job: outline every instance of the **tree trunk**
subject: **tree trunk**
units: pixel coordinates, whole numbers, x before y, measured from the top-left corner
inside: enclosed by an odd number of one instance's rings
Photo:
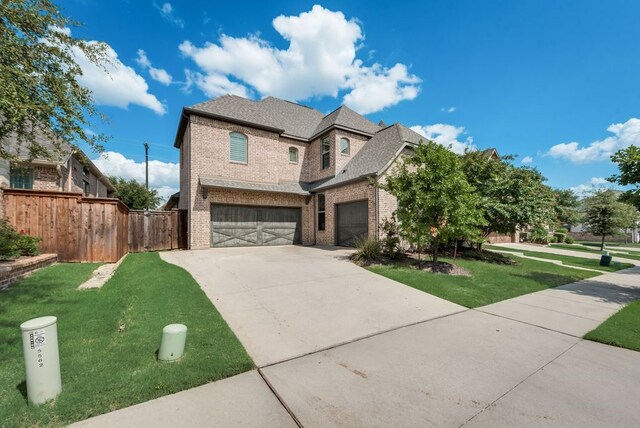
[[[605,247],[605,236],[603,233],[602,237],[601,246],[601,250],[599,251],[604,251]]]
[[[432,260],[434,264],[437,262],[438,256],[438,249],[439,245],[438,244],[438,240],[436,240],[433,244],[432,256]]]
[[[454,240],[454,253],[453,258],[455,262],[457,256],[458,240],[456,240],[458,239]]]

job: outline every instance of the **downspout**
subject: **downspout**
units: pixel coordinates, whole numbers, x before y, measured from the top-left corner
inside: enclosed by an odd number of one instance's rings
[[[313,203],[312,207],[313,211],[313,237],[314,237],[313,241],[313,245],[317,245],[317,219],[316,198],[316,194],[313,194]]]
[[[375,227],[376,241],[380,240],[379,239],[379,189],[376,185],[375,190],[374,198],[375,200]]]

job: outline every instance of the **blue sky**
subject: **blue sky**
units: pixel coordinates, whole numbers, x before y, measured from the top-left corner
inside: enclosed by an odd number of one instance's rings
[[[109,159],[97,161],[106,172],[143,179],[144,141],[150,142],[151,182],[165,196],[178,188],[177,150],[172,147],[181,108],[229,92],[256,98],[272,95],[293,100],[328,113],[343,102],[375,121],[400,122],[458,151],[469,145],[477,148],[496,147],[500,153],[518,155],[517,163],[538,167],[553,187],[572,187],[579,191],[598,184],[617,169],[608,159],[613,150],[640,143],[640,26],[640,1],[421,1],[399,2],[359,1],[289,2],[123,1],[66,0],[58,3],[66,14],[84,26],[71,29],[74,36],[108,43],[114,63],[110,78],[78,58],[86,73],[81,82],[93,90],[100,109],[110,120],[93,128],[111,136]]]

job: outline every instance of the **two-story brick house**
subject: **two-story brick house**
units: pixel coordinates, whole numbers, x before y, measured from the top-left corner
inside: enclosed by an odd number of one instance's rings
[[[228,95],[183,109],[174,144],[180,151],[180,185],[179,208],[188,210],[190,249],[215,246],[272,245],[286,244],[353,245],[356,239],[366,236],[378,236],[380,223],[385,217],[389,218],[396,207],[395,198],[372,184],[371,180],[382,180],[400,154],[409,152],[423,137],[400,124],[389,126],[377,125],[343,105],[327,115],[308,107],[271,97],[258,101]]]
[[[11,137],[1,142],[3,151],[10,155],[12,159],[0,159],[0,188],[10,188],[57,191],[80,193],[92,197],[111,197],[116,190],[107,178],[88,158],[81,150],[73,148],[65,143],[55,144],[43,135],[36,135],[36,143],[50,154],[49,158],[30,156],[25,146],[18,143],[15,137]]]

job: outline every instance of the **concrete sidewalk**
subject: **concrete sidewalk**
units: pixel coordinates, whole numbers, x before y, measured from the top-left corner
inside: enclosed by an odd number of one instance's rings
[[[498,244],[491,244],[492,246],[519,251],[527,251],[563,255],[576,257],[580,257],[588,259],[600,259],[601,254],[597,253],[590,253],[579,251],[575,251],[545,246],[528,244],[514,243],[502,243]],[[640,266],[640,261],[638,260],[628,259],[615,254],[613,254],[613,262],[629,263],[635,266]]]

